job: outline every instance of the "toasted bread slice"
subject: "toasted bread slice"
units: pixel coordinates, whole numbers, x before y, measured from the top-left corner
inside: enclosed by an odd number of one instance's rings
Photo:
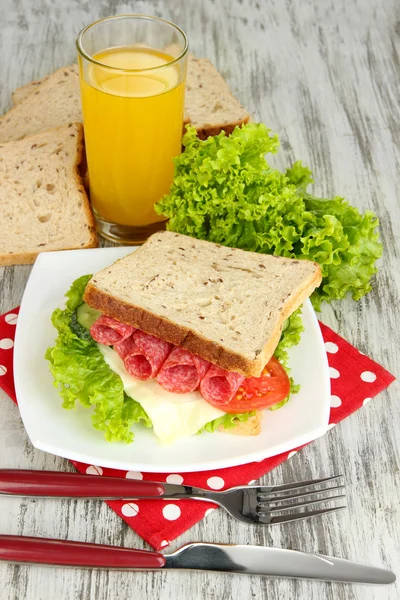
[[[58,70],[51,75],[16,91],[14,95],[14,102],[18,103],[0,118],[0,143],[18,140],[30,135],[34,135],[44,131],[74,122],[82,122],[81,106],[78,68],[76,64]]]
[[[84,296],[86,302],[103,313],[184,348],[225,369],[249,376],[259,376],[278,344],[285,319],[308,297],[321,281],[321,270],[319,264],[305,260],[295,260],[233,249],[164,230],[154,235],[140,248],[94,276],[87,285]]]
[[[0,145],[0,219],[2,230],[0,241],[0,265],[26,264],[33,263],[38,253],[45,251],[86,248],[98,246],[94,218],[78,170],[83,154],[83,129],[81,124],[72,124],[14,142]]]

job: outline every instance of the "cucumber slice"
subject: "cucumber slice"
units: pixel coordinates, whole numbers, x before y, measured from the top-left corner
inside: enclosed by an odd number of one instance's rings
[[[74,333],[81,339],[87,341],[93,340],[88,329],[84,327],[78,322],[77,317],[76,311],[74,311],[71,316],[70,323],[71,328]]]
[[[282,334],[288,327],[290,322],[290,318],[289,318],[285,320],[282,327]]]
[[[76,335],[81,339],[87,341],[93,340],[90,334],[90,328],[99,317],[101,313],[98,311],[89,307],[86,303],[82,303],[74,311],[71,316],[71,328]]]
[[[76,314],[77,322],[83,327],[89,330],[98,318],[100,317],[101,313],[95,309],[92,308],[83,302],[82,304],[78,306],[76,310]]]

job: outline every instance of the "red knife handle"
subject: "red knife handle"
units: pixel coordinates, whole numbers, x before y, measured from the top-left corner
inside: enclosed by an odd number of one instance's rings
[[[113,477],[107,477],[64,472],[9,469],[0,470],[0,494],[26,496],[60,497],[79,498],[120,499],[132,499],[140,497],[159,497],[163,495],[164,489],[162,484],[137,480]]]
[[[41,538],[6,535],[0,535],[0,561],[23,563],[43,564],[55,566],[81,567],[115,569],[159,569],[165,566],[167,560],[162,554],[155,552],[80,542]]]

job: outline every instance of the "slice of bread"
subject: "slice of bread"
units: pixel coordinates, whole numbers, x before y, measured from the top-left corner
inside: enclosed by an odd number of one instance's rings
[[[251,416],[248,420],[244,422],[238,421],[236,426],[230,429],[226,429],[222,426],[219,427],[218,430],[224,433],[245,436],[254,436],[258,435],[261,431],[261,427],[263,415],[263,412],[257,411],[255,415]]]
[[[80,122],[82,118],[80,104],[79,74],[76,64],[61,69],[50,75],[19,88],[13,93],[13,101],[16,106],[0,119],[0,142],[15,139],[69,122]],[[211,135],[217,135],[222,129],[229,133],[237,126],[249,122],[250,116],[230,91],[226,82],[209,60],[196,58],[189,53],[187,79],[184,124],[191,123],[197,130],[200,138],[204,139]],[[22,120],[14,133],[15,120]],[[43,106],[50,107],[50,114],[43,110]],[[18,104],[25,108],[17,109]],[[31,117],[34,123],[28,123]]]
[[[211,135],[216,135],[223,130],[230,134],[236,126],[247,123],[251,117],[231,92],[225,80],[209,60],[195,57],[189,53],[187,69],[187,79],[185,109],[185,121],[195,127],[200,138],[205,139]]]
[[[294,260],[229,248],[167,231],[152,235],[140,248],[94,276],[87,285],[84,296],[86,302],[103,313],[184,348],[225,369],[249,376],[259,376],[278,344],[285,319],[308,297],[321,281],[321,270],[319,264],[305,260]]]
[[[24,100],[33,92],[40,88],[40,86],[59,71],[57,71],[54,73],[46,76],[38,80],[35,80],[25,85],[18,88],[13,92],[12,97],[12,101],[14,106],[18,104]],[[76,65],[72,65],[59,70],[63,71],[67,70],[71,72],[75,70]]]
[[[18,140],[53,128],[75,122],[82,122],[78,68],[76,64],[60,69],[51,75],[16,91],[13,100],[18,103],[0,118],[0,143]]]
[[[1,226],[0,249],[0,265],[27,264],[33,263],[38,253],[45,251],[97,247],[97,239],[94,220],[78,169],[83,153],[83,129],[81,124],[71,124],[60,128],[51,130],[25,139],[0,145],[0,220]]]

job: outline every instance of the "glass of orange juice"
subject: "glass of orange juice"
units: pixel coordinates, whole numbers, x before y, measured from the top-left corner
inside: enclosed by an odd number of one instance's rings
[[[152,233],[165,227],[165,222],[154,210],[154,205],[169,189],[172,182],[174,168],[172,159],[180,153],[183,127],[184,100],[188,43],[185,33],[174,24],[159,18],[142,15],[121,15],[100,20],[83,29],[78,36],[77,42],[85,139],[91,203],[95,214],[99,233],[114,242],[128,244],[140,244]]]

